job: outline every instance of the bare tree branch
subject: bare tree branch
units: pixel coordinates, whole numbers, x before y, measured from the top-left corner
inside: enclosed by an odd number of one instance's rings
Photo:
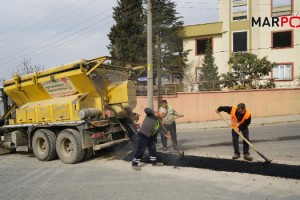
[[[44,70],[44,66],[43,66],[39,64],[32,64],[31,62],[31,58],[24,58],[17,66],[13,67],[12,76],[16,74],[21,75],[23,75],[35,72],[42,70]]]

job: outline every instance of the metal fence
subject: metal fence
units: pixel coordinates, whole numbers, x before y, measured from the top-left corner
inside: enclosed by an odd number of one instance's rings
[[[161,86],[160,91],[161,95],[174,95],[178,92],[183,92],[184,90],[184,84],[182,83],[178,83],[180,84],[168,84]],[[137,96],[147,96],[147,86],[141,85],[137,85],[137,91],[136,89]],[[153,89],[153,95],[157,95],[158,94],[158,90],[157,86],[154,86]]]
[[[244,84],[241,85],[240,80],[228,80],[206,81],[198,81],[187,83],[188,82],[183,82],[175,84],[168,84],[161,86],[160,93],[165,96],[168,95],[176,95],[177,92],[195,92],[218,91],[222,91],[245,90],[257,90],[271,88],[300,88],[300,82],[298,77],[296,77],[292,80],[285,80],[263,79],[257,80],[251,84],[247,84],[247,80],[244,80]],[[137,96],[147,96],[147,86],[143,85],[137,85]],[[157,86],[154,86],[153,95],[157,95]],[[239,83],[229,86],[233,81],[235,81]]]

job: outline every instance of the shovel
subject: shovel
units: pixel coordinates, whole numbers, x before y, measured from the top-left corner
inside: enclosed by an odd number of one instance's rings
[[[183,117],[183,115],[178,116],[174,117],[174,120],[178,119],[179,118]],[[173,120],[167,120],[169,121],[165,121],[165,123],[172,122]]]
[[[162,127],[166,137],[171,141],[173,148],[177,151],[179,158],[179,159],[183,159],[184,157],[184,153],[183,151],[181,152],[178,147],[174,142],[167,130],[164,125],[163,125],[161,120],[159,119],[160,126]]]
[[[252,144],[239,132],[234,131],[236,132],[234,133],[237,133],[250,147],[259,155],[265,160],[265,163],[270,163],[271,161],[271,160],[267,158],[255,148],[253,144]],[[230,128],[232,128],[231,124],[218,112],[218,113],[223,120],[227,123]]]

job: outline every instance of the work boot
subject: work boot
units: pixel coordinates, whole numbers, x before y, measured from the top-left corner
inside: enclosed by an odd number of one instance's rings
[[[244,159],[248,161],[252,161],[253,159],[249,154],[245,154],[243,157]]]
[[[235,153],[232,158],[232,159],[236,159],[240,158],[240,154]]]
[[[156,162],[151,164],[153,165],[151,166],[164,166],[164,164],[163,163]]]
[[[140,171],[141,169],[141,167],[137,165],[132,165],[132,169],[137,170],[135,171]]]

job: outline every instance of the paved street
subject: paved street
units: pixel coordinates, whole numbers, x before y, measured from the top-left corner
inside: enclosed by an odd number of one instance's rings
[[[274,124],[250,126],[249,133],[251,142],[256,148],[256,149],[274,162],[300,165],[300,122],[294,122],[296,123]],[[212,157],[231,158],[233,154],[233,149],[231,141],[231,129],[227,128],[221,128],[217,129],[203,129],[184,132],[182,130],[178,133],[179,141],[181,148],[193,155],[207,156]],[[260,156],[253,151],[250,151],[254,158],[261,160]],[[240,149],[242,153],[242,144],[240,144]]]
[[[0,199],[103,199],[201,199],[287,199],[296,200],[300,199],[300,186],[299,179],[291,179],[245,173],[237,173],[217,171],[206,169],[167,166],[161,167],[154,167],[149,164],[144,164],[140,173],[131,169],[130,163],[123,160],[130,152],[129,145],[121,150],[116,148],[99,152],[91,159],[85,162],[73,165],[64,164],[59,160],[47,162],[40,162],[30,153],[17,153],[0,156]],[[278,163],[298,166],[300,171],[300,122],[250,127],[250,135],[253,143],[259,151],[272,160],[274,164]],[[180,130],[178,134],[180,147],[188,157],[193,155],[210,158],[231,159],[232,153],[230,130],[225,128],[217,129],[204,129],[184,131]],[[262,160],[253,150],[251,154],[258,160]],[[175,151],[170,148],[166,153],[176,155]],[[161,154],[161,143],[157,144],[158,150]]]

